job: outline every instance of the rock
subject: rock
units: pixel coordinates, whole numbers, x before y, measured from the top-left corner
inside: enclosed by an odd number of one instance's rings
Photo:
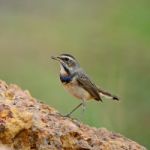
[[[133,141],[128,139],[121,135],[117,133],[113,133],[103,128],[98,129],[96,128],[90,127],[79,122],[73,119],[61,116],[58,111],[51,107],[43,103],[39,102],[34,98],[30,94],[28,91],[24,91],[16,85],[7,85],[4,81],[0,81],[0,145],[0,149],[3,150],[64,150],[145,150],[147,149]]]

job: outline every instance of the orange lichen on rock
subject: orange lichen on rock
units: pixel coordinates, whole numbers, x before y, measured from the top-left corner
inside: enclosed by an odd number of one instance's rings
[[[147,149],[137,143],[126,138],[119,134],[111,132],[103,128],[99,129],[90,127],[70,118],[63,117],[53,108],[49,107],[49,106],[39,102],[34,98],[30,94],[28,91],[24,91],[16,85],[8,85],[4,82],[0,80],[0,145],[0,150],[144,150]]]

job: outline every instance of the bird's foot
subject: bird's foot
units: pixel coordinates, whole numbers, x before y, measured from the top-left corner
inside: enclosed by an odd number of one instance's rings
[[[71,114],[69,113],[67,114],[62,116],[65,117],[66,117],[70,118],[71,116]]]

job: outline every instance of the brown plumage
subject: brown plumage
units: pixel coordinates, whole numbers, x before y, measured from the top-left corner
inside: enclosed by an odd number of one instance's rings
[[[120,99],[116,96],[112,95],[112,94],[101,89],[92,82],[88,76],[83,70],[80,66],[77,60],[72,55],[68,54],[62,54],[56,57],[53,57],[51,58],[60,62],[60,79],[65,89],[71,94],[77,98],[82,100],[82,103],[80,104],[69,113],[68,116],[69,116],[77,109],[81,106],[85,107],[85,104],[86,100],[94,99],[98,101],[102,101],[102,97],[105,97],[114,100],[118,100]]]

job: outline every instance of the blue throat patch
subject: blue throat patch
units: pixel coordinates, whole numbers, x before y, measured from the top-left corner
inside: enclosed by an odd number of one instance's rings
[[[72,77],[70,76],[64,76],[60,75],[60,78],[61,82],[65,83],[69,83],[72,79]]]

